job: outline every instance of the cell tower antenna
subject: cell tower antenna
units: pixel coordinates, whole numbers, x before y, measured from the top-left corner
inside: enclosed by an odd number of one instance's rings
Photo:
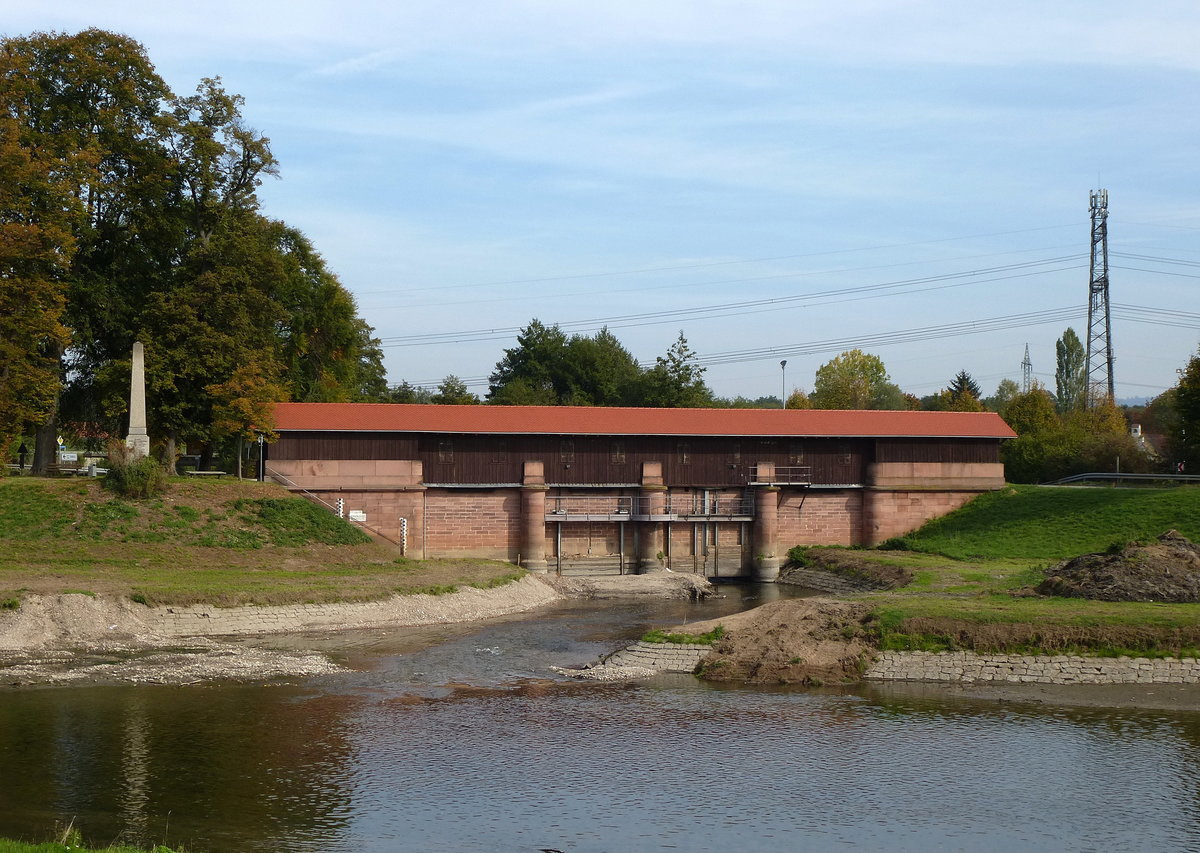
[[[1091,239],[1087,350],[1087,405],[1091,407],[1102,401],[1114,399],[1113,360],[1109,293],[1108,236],[1107,232],[1108,200],[1107,189],[1090,191]]]
[[[1032,384],[1032,363],[1030,357],[1029,346],[1026,342],[1024,358],[1021,364],[1022,370],[1022,385],[1021,387],[1022,393],[1027,393],[1031,390]]]

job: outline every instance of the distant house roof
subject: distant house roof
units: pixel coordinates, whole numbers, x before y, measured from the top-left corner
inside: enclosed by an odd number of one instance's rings
[[[1015,438],[1015,434],[996,413],[948,412],[774,409],[715,409],[457,405],[363,403],[281,403],[276,405],[276,430],[286,431],[402,432],[513,435],[530,434],[554,435],[831,437],[914,438]]]

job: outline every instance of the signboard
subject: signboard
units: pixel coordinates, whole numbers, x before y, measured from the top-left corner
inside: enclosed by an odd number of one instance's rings
[[[59,462],[78,462],[78,453],[74,451],[59,451]]]
[[[359,510],[351,510],[348,514],[349,520],[357,522],[366,522],[367,518],[365,511]]]

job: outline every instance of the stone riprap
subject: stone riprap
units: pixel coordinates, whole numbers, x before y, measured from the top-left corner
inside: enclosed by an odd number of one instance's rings
[[[1114,658],[1067,656],[982,655],[966,652],[883,652],[863,676],[869,680],[891,680],[970,683],[990,682],[1056,684],[1200,684],[1200,658],[1169,658],[1159,659],[1122,657]]]
[[[608,666],[633,667],[664,672],[693,672],[699,663],[712,649],[712,645],[638,642],[633,645],[615,652],[603,661]]]
[[[779,582],[817,590],[831,594],[850,594],[871,591],[879,587],[866,580],[853,579],[822,570],[797,567],[786,567]]]

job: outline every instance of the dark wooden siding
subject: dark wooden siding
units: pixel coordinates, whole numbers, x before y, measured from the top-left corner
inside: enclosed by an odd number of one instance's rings
[[[937,462],[960,463],[998,463],[1000,459],[1000,444],[997,439],[878,439],[875,446],[876,462]]]
[[[315,459],[320,460],[343,459],[366,460],[385,459],[415,459],[416,440],[414,436],[406,434],[395,434],[311,431],[282,433],[279,440],[270,446],[268,452],[269,459],[294,460]]]
[[[574,485],[640,483],[643,462],[661,462],[668,485],[718,487],[745,485],[758,462],[773,462],[777,466],[808,466],[816,484],[850,484],[864,482],[864,465],[869,462],[874,442],[861,439],[767,439],[728,437],[586,436],[498,436],[471,434],[404,434],[300,432],[286,433],[270,448],[269,457],[278,460],[319,459],[421,459],[426,483],[469,484],[520,483],[525,460],[542,461],[547,483]]]

